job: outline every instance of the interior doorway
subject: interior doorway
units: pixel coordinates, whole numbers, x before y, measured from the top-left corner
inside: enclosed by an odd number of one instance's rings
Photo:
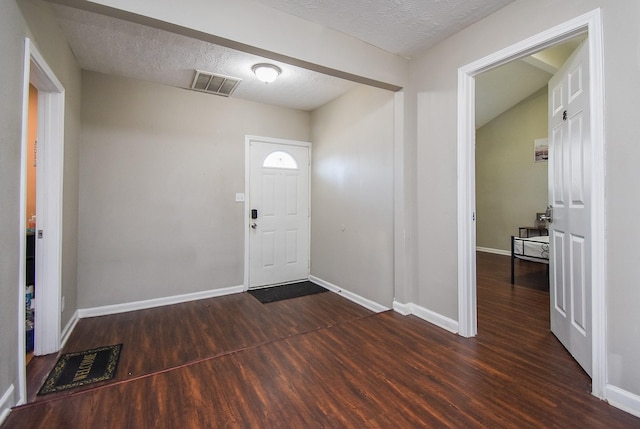
[[[34,354],[35,285],[36,258],[35,244],[36,228],[37,192],[37,136],[38,114],[38,90],[33,84],[29,83],[28,110],[28,120],[26,164],[26,245],[25,262],[26,266],[25,295],[25,342],[26,364],[28,365]]]
[[[512,61],[476,76],[476,223],[477,253],[476,266],[479,336],[495,335],[495,326],[486,311],[498,297],[493,294],[499,291],[514,299],[501,301],[503,311],[511,316],[513,324],[527,322],[534,336],[547,337],[551,330],[586,373],[590,373],[589,349],[575,347],[576,341],[568,344],[563,335],[559,335],[557,326],[566,327],[567,323],[552,323],[556,304],[553,297],[567,295],[560,293],[550,294],[550,290],[561,292],[568,282],[552,282],[554,269],[550,269],[550,256],[558,254],[562,247],[551,249],[555,242],[549,239],[557,222],[540,221],[539,216],[549,204],[556,204],[557,198],[551,198],[552,191],[563,186],[554,186],[553,163],[561,143],[550,137],[550,112],[558,112],[549,103],[558,97],[549,97],[550,87],[557,91],[557,82],[568,70],[574,70],[571,59],[580,49],[588,34],[583,34],[524,58]],[[524,296],[528,302],[546,303],[547,312],[535,312],[532,307],[517,305]],[[527,337],[516,336],[511,340],[525,349],[527,345]],[[522,256],[511,260],[511,249]],[[564,313],[570,318],[571,306],[565,306]],[[588,113],[583,111],[583,120],[588,124]],[[570,181],[555,178],[562,184]],[[571,107],[572,116],[579,111]],[[553,349],[560,354],[567,354],[559,349]],[[572,119],[568,118],[564,125],[571,123]]]
[[[26,265],[27,229],[31,228],[34,236],[35,258],[34,274],[37,282],[37,297],[32,307],[35,314],[33,331],[35,356],[58,352],[60,347],[62,259],[62,196],[64,129],[64,88],[33,43],[27,38],[25,45],[22,114],[21,173],[20,234],[20,259],[19,274],[18,348],[20,405],[26,401],[26,353],[27,317],[26,306],[27,284]],[[35,189],[35,219],[28,211],[27,195],[28,153],[35,148],[29,142],[29,89],[31,85],[37,92],[37,171]]]
[[[540,290],[549,291],[549,275],[546,279],[531,273],[549,271],[549,244],[548,240],[550,223],[544,218],[546,207],[550,204],[549,155],[549,83],[561,70],[586,37],[585,33],[526,57],[515,60],[485,72],[476,77],[476,157],[476,238],[478,251],[510,257],[511,235],[516,238],[516,251],[521,244],[520,238],[529,239],[526,250],[532,258],[515,260],[514,266],[524,265],[522,274],[518,269],[514,270],[516,284]],[[528,267],[531,262],[541,265]]]
[[[591,189],[592,193],[590,230],[592,237],[590,262],[592,267],[590,278],[593,289],[591,305],[593,309],[592,318],[593,339],[592,348],[593,375],[592,380],[592,394],[603,398],[606,375],[604,360],[606,355],[605,326],[606,309],[603,298],[605,289],[604,262],[604,176],[603,154],[604,150],[603,115],[603,74],[602,31],[600,11],[595,10],[495,53],[459,69],[458,129],[458,213],[459,321],[460,335],[469,337],[477,334],[476,260],[475,139],[475,79],[479,74],[562,42],[582,33],[588,33],[590,57],[589,69],[591,78],[589,86],[592,94],[590,104],[592,119],[590,130],[591,146],[588,168],[592,171]]]

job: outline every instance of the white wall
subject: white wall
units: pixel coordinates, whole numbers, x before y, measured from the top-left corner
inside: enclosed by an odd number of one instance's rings
[[[90,72],[83,72],[83,104],[80,179],[79,265],[78,272],[80,308],[89,308],[243,285],[244,239],[244,204],[235,202],[235,193],[244,191],[244,143],[246,134],[307,141],[309,137],[309,113],[227,98]]]
[[[19,270],[20,210],[21,131],[24,43],[25,37],[30,37],[65,88],[65,162],[63,216],[64,223],[62,264],[63,272],[63,291],[67,296],[67,308],[62,317],[62,324],[66,323],[75,311],[76,283],[75,279],[76,265],[76,230],[73,226],[77,217],[77,161],[79,130],[80,71],[55,21],[47,3],[25,0],[17,2],[13,0],[2,0],[0,4],[0,55],[2,62],[0,69],[0,187],[0,262],[0,331],[0,399],[13,385],[15,390],[0,407],[14,404],[19,400],[18,367],[18,336]]]
[[[636,308],[640,298],[640,288],[636,287],[636,279],[640,277],[640,266],[637,262],[637,240],[640,236],[636,220],[640,207],[640,188],[634,185],[638,180],[637,160],[640,155],[640,122],[636,119],[640,107],[640,87],[638,81],[640,46],[640,28],[637,24],[640,10],[640,4],[635,0],[606,1],[602,0],[541,1],[521,0],[510,5],[416,57],[412,65],[413,84],[417,92],[417,104],[406,113],[415,116],[418,124],[416,141],[406,143],[417,147],[417,190],[415,210],[420,214],[420,223],[412,225],[418,235],[418,252],[415,270],[418,279],[415,285],[413,301],[447,317],[457,319],[457,245],[456,202],[457,76],[458,68],[601,6],[604,19],[605,80],[606,104],[605,118],[607,165],[606,191],[607,199],[607,335],[609,350],[609,383],[640,396],[640,343],[637,339],[640,332],[640,314]]]
[[[312,191],[311,274],[356,294],[390,308],[393,300],[393,135],[394,94],[384,90],[360,86],[312,113],[312,140],[313,144]]]

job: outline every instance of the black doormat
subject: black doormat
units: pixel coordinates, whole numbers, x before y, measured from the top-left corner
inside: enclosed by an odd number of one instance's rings
[[[309,281],[302,282],[259,289],[249,290],[248,292],[262,303],[267,303],[294,298],[320,293],[329,291],[328,290]]]
[[[80,352],[67,353],[61,356],[38,393],[38,395],[43,395],[57,392],[89,384],[111,379],[115,375],[120,355],[122,344],[118,344]]]

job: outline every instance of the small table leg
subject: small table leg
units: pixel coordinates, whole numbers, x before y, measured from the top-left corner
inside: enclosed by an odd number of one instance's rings
[[[511,284],[513,285],[515,281],[514,270],[514,263],[515,259],[514,254],[514,236],[511,236]]]

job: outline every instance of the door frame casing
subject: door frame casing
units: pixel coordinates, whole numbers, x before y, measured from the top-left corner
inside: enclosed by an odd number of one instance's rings
[[[28,143],[27,139],[28,123],[29,84],[33,84],[38,91],[38,130],[37,134],[38,148],[38,174],[42,180],[37,183],[37,230],[43,230],[44,239],[36,239],[36,272],[38,279],[37,315],[34,328],[35,336],[34,354],[41,355],[57,352],[60,348],[61,326],[62,240],[62,206],[64,150],[64,125],[65,89],[30,39],[26,37],[24,60],[21,153],[20,196],[20,247],[18,317],[18,348],[20,404],[26,402],[25,334],[25,276],[26,263],[24,258],[26,247],[26,193],[27,185],[26,176]]]
[[[244,218],[244,276],[243,285],[244,291],[249,290],[250,280],[250,237],[249,232],[251,219],[250,218],[250,209],[249,205],[251,196],[250,194],[251,184],[251,156],[250,147],[252,143],[265,143],[304,147],[308,148],[309,164],[308,178],[309,211],[311,210],[311,176],[312,146],[311,142],[257,136],[255,135],[245,135],[245,185],[244,194],[245,196],[243,214]],[[311,217],[309,212],[309,220],[308,241],[309,245],[308,254],[310,259],[311,255],[310,251]],[[307,271],[307,276],[310,272],[310,262]]]
[[[475,77],[484,72],[529,55],[582,33],[588,33],[589,52],[591,124],[590,128],[591,140],[590,167],[592,172],[590,181],[591,195],[591,237],[592,333],[592,394],[604,399],[607,376],[606,309],[605,200],[604,196],[605,182],[604,90],[604,59],[601,10],[596,9],[460,68],[458,72],[458,132],[457,151],[458,191],[458,303],[459,335],[470,338],[477,334],[475,192]]]

